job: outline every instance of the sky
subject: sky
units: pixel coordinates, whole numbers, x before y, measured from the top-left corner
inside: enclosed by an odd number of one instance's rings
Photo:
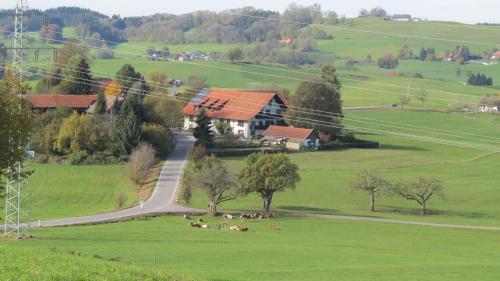
[[[372,8],[378,6],[382,7],[392,14],[403,13],[408,13],[414,16],[431,20],[455,21],[467,23],[489,22],[500,23],[500,0],[412,0],[351,0],[347,1],[333,0],[229,0],[187,0],[181,1],[173,0],[58,0],[28,0],[28,7],[42,9],[60,6],[75,6],[89,8],[108,15],[118,14],[122,16],[139,16],[160,13],[182,14],[199,10],[206,10],[217,11],[248,6],[271,10],[282,11],[292,2],[301,5],[310,5],[316,3],[320,4],[324,10],[334,10],[341,15],[345,15],[349,17],[356,16],[361,8]],[[0,9],[13,8],[16,4],[16,0],[1,0]]]

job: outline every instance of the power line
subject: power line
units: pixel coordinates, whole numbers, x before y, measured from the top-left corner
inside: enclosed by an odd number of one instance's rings
[[[445,140],[437,138],[419,135],[398,132],[394,132],[385,130],[381,130],[369,128],[349,126],[356,130],[379,134],[385,135],[389,135],[397,137],[426,142],[449,145],[466,148],[471,148],[496,152],[499,152],[498,148],[493,146],[489,145],[474,143],[464,142]],[[336,128],[340,129],[344,128],[343,126],[333,125],[328,122],[315,120],[304,118],[300,118],[291,120],[301,122],[322,126]],[[174,101],[182,100],[182,98],[174,97],[169,97],[153,95],[147,95],[156,98],[162,98],[168,100],[176,100]],[[73,77],[86,82],[76,82],[82,84],[90,84],[94,81]],[[231,109],[237,112],[249,113],[251,112],[235,109]],[[63,79],[61,80],[73,81],[74,80]],[[183,100],[189,100],[188,98]]]
[[[393,83],[389,83],[375,82],[362,80],[349,78],[345,76],[337,75],[345,80],[362,83],[381,85],[404,89],[408,87],[399,85]],[[269,66],[259,65],[252,65],[255,67],[271,69],[274,69],[287,72],[308,75],[316,75],[320,76],[321,74],[312,73],[293,70],[288,69]],[[95,39],[90,37],[80,37],[84,39],[95,40],[106,43],[116,44],[120,44],[126,46],[132,46],[138,48],[142,50],[147,50],[147,48],[134,45],[127,43],[121,43],[99,39]],[[450,95],[461,96],[466,97],[477,98],[477,96],[447,91],[436,89],[428,89],[429,91],[434,92],[438,92]],[[289,50],[276,48],[272,48],[273,50],[286,51],[291,51],[299,53],[331,54],[329,53],[322,52],[320,53],[312,52],[308,52],[293,50]],[[107,50],[107,49],[100,47],[95,47],[87,45],[83,45],[87,47],[96,49]],[[126,53],[136,56],[139,55],[145,58],[149,56],[141,54],[135,53],[130,53]],[[411,88],[410,86],[409,90],[422,90],[418,88]],[[61,40],[56,40],[54,41],[64,43],[67,41]],[[226,63],[230,63],[230,61],[224,60],[218,60]],[[126,52],[114,50],[115,52],[120,53],[124,53]],[[465,103],[474,105],[477,103],[465,102]],[[61,31],[57,33],[63,34]],[[350,86],[344,86],[349,88]],[[409,96],[415,96],[414,94]],[[49,39],[44,37],[42,38]],[[198,64],[196,65],[203,66]]]
[[[365,119],[366,120],[372,121],[376,121],[376,124],[385,123],[390,124],[381,126],[394,127],[398,127],[394,125],[399,125],[408,127],[413,127],[417,131],[432,131],[435,133],[443,135],[458,136],[462,138],[475,140],[479,137],[486,139],[491,138],[487,136],[480,136],[476,134],[470,134],[464,133],[467,135],[474,136],[474,138],[470,137],[457,135],[455,131],[454,134],[449,134],[453,132],[451,131],[441,130],[412,125],[410,124],[405,124],[369,118],[358,117],[359,119],[363,119],[365,120],[356,120],[356,118],[350,117],[346,117],[340,114],[325,111],[321,114],[314,112],[308,112],[312,110],[311,109],[292,106],[289,106],[289,111],[294,111],[307,114],[336,119],[342,117],[345,119],[352,119],[353,122],[366,123]],[[142,78],[131,78],[119,75],[115,75],[115,77],[121,77],[126,79],[130,82],[142,82]],[[82,68],[73,67],[68,65],[56,63],[58,65],[72,69],[77,69],[80,74]],[[164,84],[149,81],[148,83],[155,85],[159,87],[164,87]],[[493,138],[495,140],[486,140],[491,141],[498,143],[497,138]],[[238,100],[243,100],[252,101],[242,97]],[[109,75],[113,75],[108,73],[100,72]]]

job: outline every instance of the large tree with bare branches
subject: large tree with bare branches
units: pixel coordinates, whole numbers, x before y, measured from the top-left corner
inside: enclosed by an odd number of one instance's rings
[[[390,186],[388,182],[379,175],[371,171],[366,170],[359,173],[355,181],[353,182],[352,187],[353,190],[359,190],[364,191],[368,193],[370,197],[370,211],[375,211],[375,196],[387,191]]]
[[[404,198],[408,200],[416,201],[421,207],[421,215],[424,216],[428,214],[427,209],[427,201],[434,195],[444,198],[443,188],[444,188],[443,184],[440,180],[433,178],[429,178],[421,177],[416,181],[408,183],[401,183],[396,185],[394,189],[397,194]]]

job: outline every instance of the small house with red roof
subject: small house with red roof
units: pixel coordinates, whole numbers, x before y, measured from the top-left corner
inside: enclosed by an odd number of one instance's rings
[[[61,107],[65,107],[70,108],[80,113],[94,113],[98,95],[61,95],[39,94],[35,94],[33,95],[29,95],[27,99],[33,111],[39,113],[43,113],[49,110]],[[110,96],[106,96],[106,111],[111,112],[115,102],[122,102],[124,98],[120,97]]]
[[[492,56],[492,60],[500,60],[500,51],[493,53]]]
[[[211,121],[213,129],[218,122],[228,123],[234,134],[248,139],[260,137],[269,126],[283,124],[283,117],[288,107],[288,101],[283,96],[276,92],[272,92],[219,89],[203,89],[184,107],[182,111],[184,115],[184,130],[190,130],[194,129],[196,125],[195,121],[200,112],[204,110]]]
[[[275,142],[285,147],[290,150],[318,150],[320,146],[320,141],[319,136],[315,133],[313,129],[288,127],[272,125],[263,133],[263,139]]]

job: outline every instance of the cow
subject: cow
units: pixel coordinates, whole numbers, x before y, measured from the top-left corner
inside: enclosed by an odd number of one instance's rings
[[[223,218],[227,220],[232,220],[233,218],[233,216],[228,214],[225,214],[224,213]]]
[[[271,230],[276,231],[280,230],[279,226],[274,224],[271,224],[270,227]]]
[[[191,220],[191,216],[187,214],[184,214],[183,217],[185,220]]]
[[[193,228],[201,228],[202,226],[200,224],[191,222],[188,224]]]
[[[197,222],[198,220],[198,223],[201,223],[205,221],[201,218],[198,218]]]
[[[232,231],[242,232],[246,232],[248,231],[248,227],[238,226],[232,226],[228,229]]]
[[[223,231],[229,230],[229,227],[227,222],[223,221],[224,222],[220,222],[218,226],[218,230],[225,230]]]
[[[209,224],[201,224],[201,228],[207,229],[211,227],[210,226]]]

